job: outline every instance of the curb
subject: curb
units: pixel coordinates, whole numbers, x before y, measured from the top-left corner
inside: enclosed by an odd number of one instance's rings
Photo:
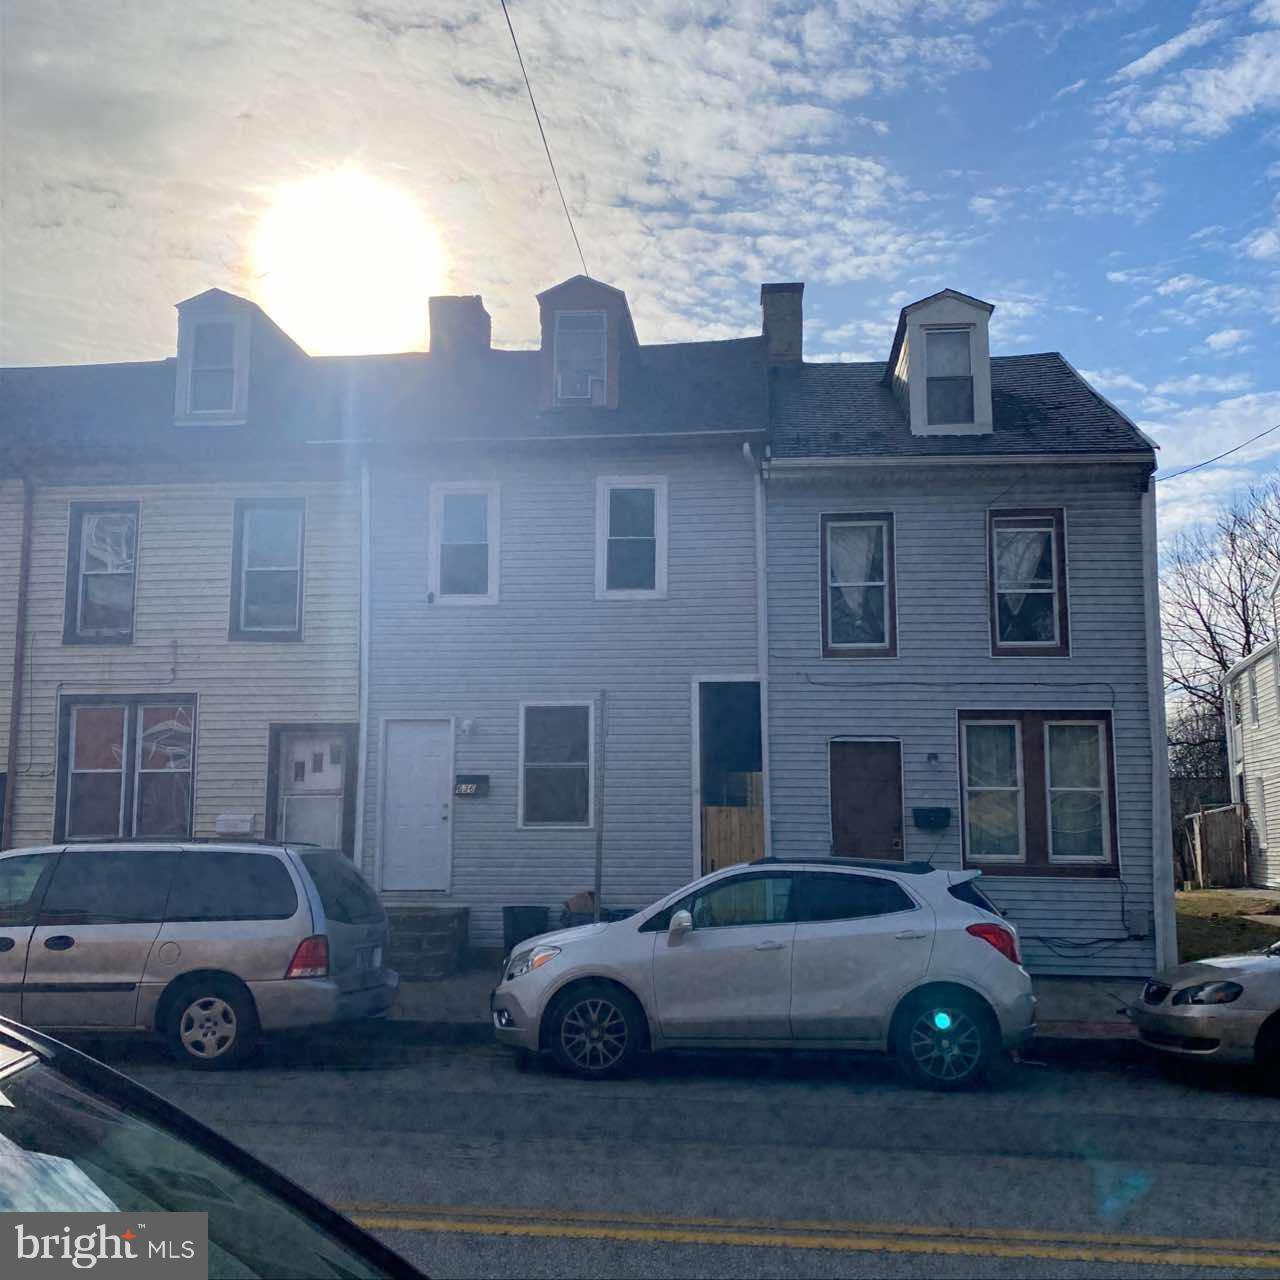
[[[1059,1062],[1095,1063],[1101,1065],[1124,1065],[1144,1059],[1148,1052],[1135,1035],[1100,1035],[1095,1032],[1090,1034],[1057,1033],[1037,1036],[1021,1055],[1028,1060],[1044,1059]],[[487,1021],[433,1021],[420,1019],[392,1018],[377,1024],[379,1034],[412,1045],[455,1047],[496,1044],[492,1028]]]

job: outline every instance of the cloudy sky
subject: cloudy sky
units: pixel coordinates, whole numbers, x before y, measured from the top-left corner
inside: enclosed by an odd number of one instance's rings
[[[626,288],[643,342],[758,332],[758,283],[785,278],[806,281],[807,359],[883,359],[898,306],[947,284],[995,302],[995,352],[1059,350],[1162,443],[1162,471],[1197,462],[1280,420],[1280,0],[509,0],[591,274]],[[499,346],[530,345],[536,334],[535,292],[579,269],[496,0],[12,0],[3,7],[3,361],[12,365],[159,358],[175,348],[174,303],[213,284],[267,301],[251,250],[256,225],[284,187],[336,171],[363,173],[407,194],[436,229],[446,264],[439,291],[483,293]],[[1280,432],[1227,461],[1161,488],[1166,531],[1202,517],[1226,492],[1280,464]]]

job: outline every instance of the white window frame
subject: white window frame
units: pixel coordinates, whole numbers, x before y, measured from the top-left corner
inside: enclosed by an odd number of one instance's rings
[[[1112,763],[1109,758],[1107,726],[1104,722],[1091,719],[1061,719],[1044,722],[1043,731],[1046,843],[1048,863],[1083,865],[1110,865],[1112,861],[1110,780],[1112,776]],[[1102,853],[1095,857],[1056,855],[1053,848],[1053,830],[1052,799],[1055,791],[1066,793],[1101,793],[1100,811],[1102,836]],[[1092,727],[1098,736],[1100,777],[1098,787],[1052,787],[1051,779],[1050,729],[1062,726]]]
[[[1022,743],[1022,724],[1020,719],[973,719],[961,718],[960,753],[961,783],[964,802],[964,858],[966,864],[986,864],[1021,865],[1026,863],[1026,792]],[[969,796],[971,791],[992,791],[1007,792],[1013,788],[970,786],[968,778],[968,730],[970,726],[1004,727],[1013,729],[1017,775],[1017,803],[1018,851],[1017,856],[984,854],[976,855],[973,851],[973,842],[970,829],[971,815]]]
[[[602,377],[603,386],[601,404],[607,403],[609,391],[608,365],[609,361],[609,335],[608,312],[600,308],[556,310],[554,317],[553,366],[552,371],[554,399],[557,404],[584,405],[590,406],[594,404],[588,382],[588,393],[584,396],[565,396],[560,391],[560,360],[559,353],[560,321],[562,316],[601,316],[603,323],[601,332],[604,369]]]
[[[642,600],[665,599],[667,595],[668,535],[668,482],[666,476],[598,476],[596,486],[595,570],[595,595],[597,600]],[[655,582],[654,589],[609,589],[607,585],[608,559],[608,544],[610,537],[610,495],[613,489],[651,489],[654,493]]]
[[[517,731],[518,743],[517,805],[517,828],[524,830],[565,830],[582,831],[595,829],[596,770],[596,707],[593,699],[566,699],[562,700],[533,700],[519,702]],[[586,823],[526,823],[524,813],[525,777],[525,747],[526,713],[529,708],[552,708],[556,707],[586,708],[588,712],[588,800]],[[566,767],[581,768],[578,764]]]
[[[429,514],[428,589],[435,604],[450,606],[496,605],[500,598],[499,570],[500,562],[500,487],[497,483],[455,481],[430,484],[428,496]],[[440,587],[444,502],[448,496],[482,496],[486,498],[487,576],[487,592],[483,594],[442,594]]]
[[[991,554],[994,625],[993,649],[1056,648],[1061,645],[1060,609],[1058,571],[1057,523],[1052,516],[1040,517],[1017,517],[992,510],[990,527],[992,540]],[[1051,584],[1049,588],[1002,588],[1000,584],[999,540],[1002,533],[1044,532],[1046,524],[1050,539]],[[999,607],[1001,594],[1049,594],[1053,603],[1053,637],[1049,640],[1006,640],[999,635]],[[1001,527],[1001,519],[1036,519],[1042,521],[1041,525],[1008,525]]]
[[[924,326],[922,330],[925,348],[923,364],[924,384],[924,410],[926,431],[958,427],[972,430],[978,419],[977,386],[974,329],[973,325],[940,324]],[[962,332],[968,337],[970,370],[969,378],[971,385],[972,413],[969,421],[931,422],[928,417],[929,347],[932,334]]]
[[[180,314],[175,397],[175,421],[181,425],[243,425],[246,420],[249,362],[249,316],[247,312],[233,313],[206,313]],[[225,324],[233,328],[233,403],[230,409],[198,410],[192,407],[191,395],[196,333],[198,326],[208,324]]]
[[[1246,673],[1246,677],[1249,708],[1249,719],[1251,727],[1257,727],[1260,722],[1259,692],[1257,679],[1256,666],[1250,666]]]
[[[822,536],[827,540],[824,550],[827,574],[821,586],[826,598],[826,634],[823,638],[824,649],[852,651],[866,651],[876,653],[894,648],[894,632],[896,624],[896,607],[890,608],[896,598],[896,590],[891,591],[890,563],[896,575],[896,549],[891,546],[891,522],[880,519],[841,519],[826,521]],[[877,642],[838,642],[831,636],[834,613],[830,600],[830,591],[836,587],[880,587],[884,592],[884,640]],[[875,527],[881,529],[884,570],[884,578],[880,581],[850,582],[834,582],[829,579],[832,561],[831,546],[831,530],[846,527]]]

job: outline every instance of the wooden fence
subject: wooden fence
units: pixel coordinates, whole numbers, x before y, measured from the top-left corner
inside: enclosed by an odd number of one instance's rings
[[[1244,810],[1243,805],[1229,805],[1188,815],[1184,829],[1184,839],[1178,852],[1179,880],[1196,888],[1235,888],[1247,886],[1248,880]]]

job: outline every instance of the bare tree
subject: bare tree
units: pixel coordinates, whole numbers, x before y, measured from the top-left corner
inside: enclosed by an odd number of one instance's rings
[[[1225,761],[1225,728],[1221,676],[1242,657],[1273,638],[1273,618],[1264,591],[1280,570],[1280,479],[1273,478],[1244,490],[1209,525],[1180,534],[1174,541],[1161,582],[1166,691],[1170,706],[1170,743],[1175,761],[1206,763],[1215,758]]]

